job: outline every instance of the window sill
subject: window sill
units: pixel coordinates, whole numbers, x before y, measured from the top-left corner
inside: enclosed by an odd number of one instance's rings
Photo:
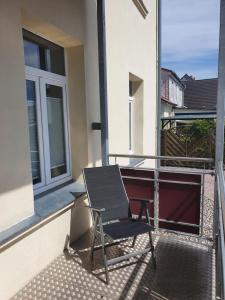
[[[41,197],[34,201],[35,211],[34,215],[1,232],[0,233],[0,253],[32,232],[36,230],[45,224],[49,222],[49,220],[54,218],[60,215],[71,208],[76,200],[80,198],[85,194],[85,190],[84,185],[77,183],[71,183],[51,193],[47,194]]]

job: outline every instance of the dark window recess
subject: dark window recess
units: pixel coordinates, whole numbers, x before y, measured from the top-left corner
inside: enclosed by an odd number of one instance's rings
[[[25,65],[32,67],[41,69],[50,72],[61,75],[65,75],[64,49],[64,48],[55,44],[28,31],[23,29],[24,54],[25,58]]]
[[[129,81],[129,96],[132,97],[133,95],[133,85],[132,81]]]

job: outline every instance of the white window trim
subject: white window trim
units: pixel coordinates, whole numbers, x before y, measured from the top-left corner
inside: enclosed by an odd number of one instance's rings
[[[45,185],[45,181],[44,162],[44,158],[43,141],[43,137],[42,132],[44,131],[40,128],[42,125],[41,105],[40,92],[39,85],[39,81],[38,77],[30,74],[26,74],[26,80],[30,80],[34,82],[35,82],[35,86],[36,106],[36,116],[37,120],[38,138],[39,153],[40,165],[40,170],[41,182],[34,185],[36,189],[43,187]]]
[[[133,133],[133,104],[134,98],[133,96],[129,96],[129,100],[128,104],[131,108],[131,113],[128,109],[129,115],[129,154],[133,154],[133,136],[134,138]],[[129,110],[129,107],[128,108]]]
[[[33,186],[34,192],[34,196],[38,194],[53,188],[68,181],[72,179],[71,170],[71,155],[69,122],[69,118],[68,97],[66,88],[67,84],[66,76],[59,75],[42,70],[31,67],[25,66],[26,79],[30,80],[35,81],[37,105],[38,136],[39,142],[39,147],[41,166],[41,183],[36,184]],[[40,100],[46,97],[46,93],[45,84],[47,83],[63,87],[63,102],[64,124],[65,145],[66,157],[67,173],[66,173],[54,178],[51,178],[50,167],[50,162],[49,143],[48,130],[44,130],[44,123],[47,124],[47,104]],[[43,148],[44,140],[46,144],[47,142],[47,147]]]

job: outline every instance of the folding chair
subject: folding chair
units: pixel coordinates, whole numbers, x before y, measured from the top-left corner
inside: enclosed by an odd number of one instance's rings
[[[144,254],[151,251],[153,260],[154,267],[156,267],[156,262],[154,254],[154,249],[151,232],[153,229],[150,224],[149,215],[147,204],[150,200],[142,199],[133,199],[133,200],[142,202],[140,213],[138,219],[133,219],[131,216],[129,202],[122,180],[120,170],[118,165],[110,166],[87,168],[83,170],[84,179],[90,206],[87,206],[93,211],[94,223],[94,232],[91,250],[91,261],[93,262],[94,251],[101,248],[103,257],[107,285],[109,282],[109,277],[108,266],[112,265],[135,256]],[[129,238],[133,238],[133,248],[137,236],[145,233],[149,234],[150,247],[118,257],[110,259],[107,258],[106,247],[109,247]],[[95,241],[97,232],[100,232],[101,240],[101,245],[95,248]],[[105,239],[106,234],[113,240],[113,243],[106,244]],[[143,210],[145,212],[148,223],[141,221]]]

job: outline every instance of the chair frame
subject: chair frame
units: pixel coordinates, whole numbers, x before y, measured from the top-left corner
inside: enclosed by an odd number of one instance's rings
[[[108,267],[111,265],[121,262],[121,261],[130,259],[132,257],[136,257],[136,256],[145,254],[152,251],[153,267],[156,268],[156,260],[154,252],[154,248],[152,236],[151,231],[153,230],[149,230],[148,235],[149,233],[149,239],[150,247],[121,256],[115,258],[109,259],[107,257],[106,248],[115,245],[119,244],[124,241],[133,238],[132,247],[134,248],[137,236],[116,240],[112,243],[105,243],[105,236],[102,218],[102,213],[106,211],[105,208],[97,209],[91,206],[85,206],[92,210],[92,214],[94,221],[94,227],[93,238],[91,246],[91,251],[90,256],[91,262],[93,265],[94,253],[95,251],[101,249],[104,265],[106,279],[106,283],[109,284],[109,272]],[[141,208],[138,216],[137,221],[141,221],[144,212],[145,212],[145,216],[148,224],[151,225],[150,223],[149,210],[147,204],[148,204],[154,201],[152,200],[141,198],[131,198],[130,201],[136,201],[141,204]],[[98,233],[100,233],[101,245],[95,247],[95,241]],[[129,216],[131,219],[130,202],[129,204]],[[87,188],[87,193],[90,204],[91,202],[89,198],[88,190]],[[86,179],[85,184],[86,186]]]

